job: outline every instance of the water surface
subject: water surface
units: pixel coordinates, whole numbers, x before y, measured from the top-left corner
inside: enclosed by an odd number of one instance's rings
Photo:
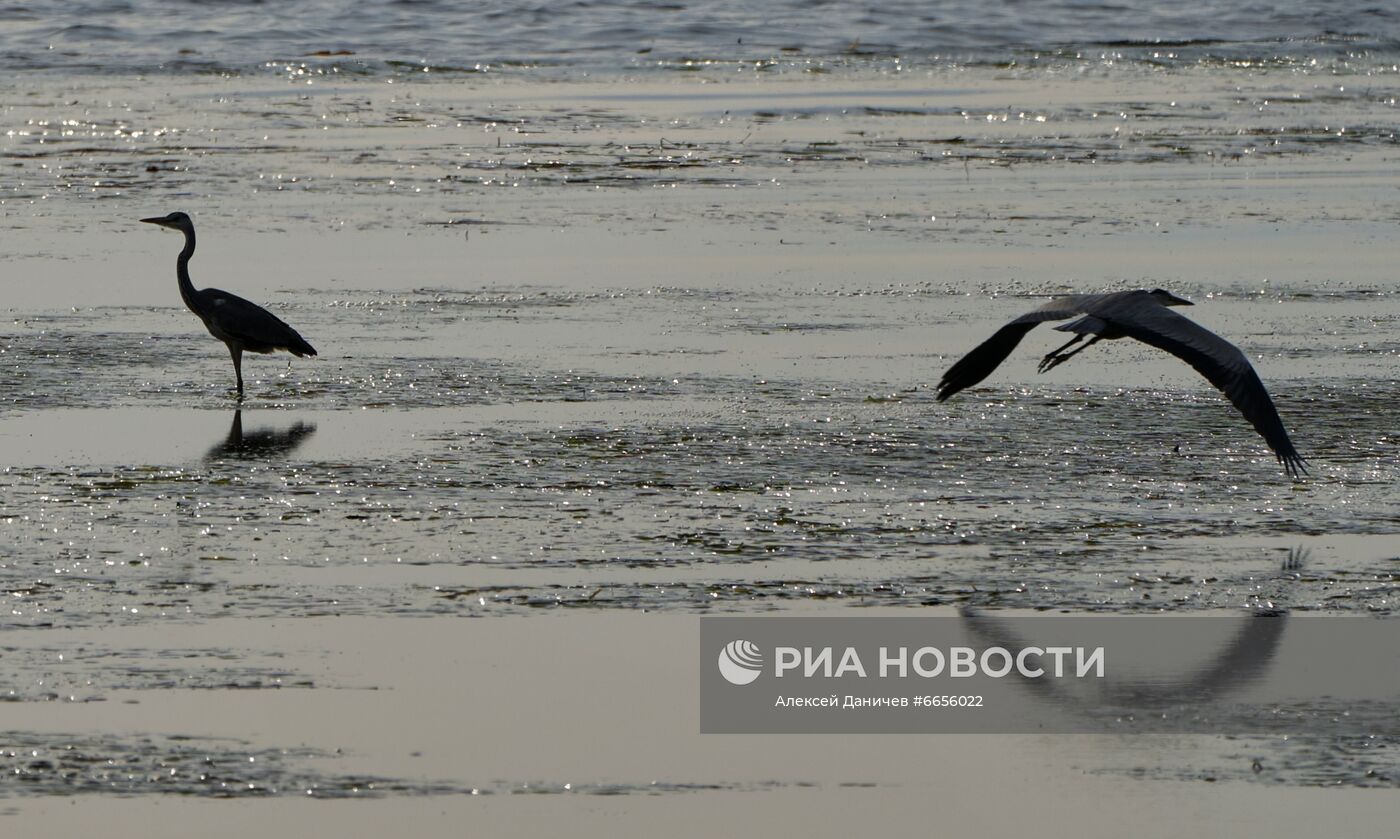
[[[1293,826],[1300,787],[1394,787],[1393,742],[1198,738],[1162,745],[982,737],[941,763],[924,742],[841,742],[859,753],[837,768],[815,756],[831,744],[636,737],[633,661],[684,648],[669,702],[686,703],[694,614],[974,608],[1126,613],[1284,610],[1390,616],[1397,610],[1397,296],[1393,272],[1396,16],[1378,5],[1291,3],[1279,8],[986,4],[782,5],[489,4],[450,14],[437,4],[317,5],[294,20],[260,3],[183,6],[138,2],[10,11],[0,29],[0,64],[14,81],[0,108],[0,217],[6,230],[0,351],[0,573],[9,606],[3,652],[10,716],[3,795],[50,820],[42,798],[77,791],[83,815],[110,816],[92,797],[257,797],[274,820],[290,796],[377,797],[388,820],[398,799],[428,794],[456,814],[457,794],[592,793],[588,813],[611,796],[656,801],[671,825],[692,807],[761,814],[879,801],[898,823],[924,824],[908,804],[927,794],[1021,767],[1023,787],[1082,801],[1204,801],[1214,814],[1268,813]],[[1189,316],[1242,346],[1267,384],[1311,474],[1294,483],[1224,399],[1182,362],[1140,345],[1107,341],[1042,377],[1034,365],[1062,336],[1041,329],[984,385],[939,404],[930,389],[948,365],[1002,324],[1056,293],[1160,286],[1196,301]],[[172,271],[179,238],[136,222],[180,208],[201,232],[194,279],[265,303],[318,347],[318,359],[249,358],[249,397],[236,413],[228,355],[180,305]],[[522,696],[602,696],[570,717]],[[548,671],[537,656],[554,648],[607,667]],[[557,811],[491,804],[471,814],[508,821]],[[1349,795],[1341,807],[1364,819],[1376,799]],[[655,708],[650,731],[691,717]]]

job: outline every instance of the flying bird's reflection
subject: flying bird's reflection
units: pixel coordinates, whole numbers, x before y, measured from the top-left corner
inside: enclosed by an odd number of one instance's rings
[[[284,428],[259,428],[248,432],[244,432],[240,408],[234,412],[232,423],[226,438],[211,448],[205,456],[206,460],[263,458],[287,455],[293,451],[315,432],[317,426],[300,420]]]
[[[1022,683],[1035,694],[1051,704],[1065,709],[1085,711],[1107,707],[1120,711],[1154,712],[1167,707],[1206,707],[1229,694],[1241,691],[1267,673],[1274,664],[1287,622],[1287,611],[1260,612],[1240,620],[1233,635],[1223,639],[1206,663],[1188,671],[1176,673],[1158,672],[1138,680],[1117,680],[1108,687],[1097,687],[1089,696],[1065,690],[1053,680],[1023,679]],[[969,608],[961,611],[965,627],[985,644],[1020,650],[1030,645],[1030,640],[1016,633],[1013,621],[1004,621],[990,614]]]

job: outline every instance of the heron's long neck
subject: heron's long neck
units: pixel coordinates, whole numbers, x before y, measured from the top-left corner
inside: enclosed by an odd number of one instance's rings
[[[188,307],[198,315],[199,311],[195,303],[195,291],[188,270],[188,263],[196,248],[195,232],[191,229],[183,230],[185,237],[185,244],[177,259],[177,272],[179,288],[182,298]]]

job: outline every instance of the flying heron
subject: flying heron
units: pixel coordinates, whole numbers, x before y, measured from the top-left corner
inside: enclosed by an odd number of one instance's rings
[[[982,381],[998,367],[1031,329],[1041,322],[1076,319],[1053,328],[1077,334],[1074,339],[1044,356],[1037,370],[1045,373],[1102,339],[1133,338],[1182,358],[1224,393],[1272,449],[1291,478],[1306,472],[1304,461],[1291,442],[1267,390],[1241,349],[1167,307],[1195,305],[1162,289],[1058,297],[1007,324],[950,368],[940,380],[937,396],[939,402]],[[1093,337],[1070,353],[1065,351],[1088,336]]]
[[[210,333],[227,345],[235,368],[238,397],[243,398],[244,386],[241,369],[243,351],[269,354],[277,350],[285,350],[298,357],[317,356],[317,351],[290,326],[266,310],[245,299],[218,289],[194,289],[188,270],[188,264],[196,246],[194,226],[189,216],[182,212],[174,212],[164,217],[146,218],[141,221],[180,231],[186,236],[184,246],[177,259],[178,284],[181,296],[187,307],[202,320]]]

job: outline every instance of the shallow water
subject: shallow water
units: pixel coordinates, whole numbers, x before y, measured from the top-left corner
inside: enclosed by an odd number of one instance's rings
[[[55,10],[8,6],[0,30],[5,39],[0,65],[6,69],[131,73],[153,70],[183,73],[229,72],[292,61],[342,66],[361,75],[387,71],[467,73],[559,66],[573,72],[660,68],[689,70],[712,63],[755,63],[764,70],[789,64],[806,68],[876,59],[891,62],[1033,60],[1042,52],[1073,57],[1076,47],[1095,46],[1156,63],[1199,57],[1250,59],[1264,50],[1287,55],[1307,48],[1341,56],[1365,49],[1391,47],[1400,30],[1400,14],[1375,3],[1286,0],[1269,7],[1214,1],[1166,8],[1152,3],[1049,2],[1034,4],[956,0],[935,5],[899,0],[865,4],[811,3],[738,0],[700,4],[654,4],[625,0],[545,4],[497,0],[464,7],[438,0],[387,3],[368,8],[339,0],[318,0],[293,10],[256,3],[218,3],[174,8],[151,0],[91,0]]]
[[[783,747],[735,781],[702,737],[602,763],[587,734],[539,733],[548,711],[521,715],[485,761],[415,769],[392,737],[431,744],[450,703],[405,712],[401,694],[375,706],[385,737],[351,750],[363,695],[427,680],[482,615],[526,639],[483,652],[469,673],[493,673],[504,710],[532,679],[526,653],[596,631],[638,656],[636,630],[610,635],[607,620],[653,611],[650,645],[688,645],[695,613],[951,607],[1144,613],[1264,608],[1394,616],[1398,597],[1395,405],[1400,311],[1393,271],[1396,23],[1384,9],[1292,6],[1289,16],[1247,21],[1233,7],[1138,18],[1104,10],[1033,25],[1009,5],[984,22],[957,4],[913,24],[900,3],[819,26],[779,9],[788,29],[734,4],[635,18],[626,4],[588,4],[508,17],[488,8],[444,23],[432,3],[347,17],[311,31],[287,30],[263,7],[192,7],[185,25],[198,51],[172,55],[166,24],[135,24],[142,3],[120,13],[92,3],[82,23],[25,12],[4,25],[0,66],[21,70],[0,109],[6,265],[0,344],[0,576],[9,605],[3,665],[14,715],[3,758],[25,780],[0,795],[166,791],[182,796],[401,795],[560,790],[724,801],[758,792],[776,801],[896,800],[923,758],[873,743],[850,771],[816,770],[806,745]],[[1247,350],[1311,471],[1293,483],[1235,411],[1185,364],[1130,341],[1102,344],[1042,377],[1033,364],[1063,336],[1041,329],[983,386],[938,404],[931,386],[959,355],[1050,293],[1161,286],[1197,302],[1186,314]],[[1194,738],[1156,749],[1015,739],[991,749],[1045,787],[1068,765],[1081,771],[1073,796],[1115,797],[1127,777],[1193,801],[1207,781],[1235,782],[1221,807],[1240,807],[1241,787],[1395,786],[1393,742]],[[249,397],[236,414],[228,355],[180,305],[171,273],[179,238],[135,222],[176,208],[192,213],[201,232],[193,278],[266,304],[314,343],[318,359],[248,358]],[[287,702],[335,708],[316,737],[260,727]],[[378,632],[416,649],[400,667],[383,650],[352,669],[357,639]],[[606,697],[642,677],[626,667],[571,674]],[[990,774],[983,739],[958,752]],[[480,46],[481,16],[492,21],[494,53]],[[285,638],[251,630],[274,620]]]

